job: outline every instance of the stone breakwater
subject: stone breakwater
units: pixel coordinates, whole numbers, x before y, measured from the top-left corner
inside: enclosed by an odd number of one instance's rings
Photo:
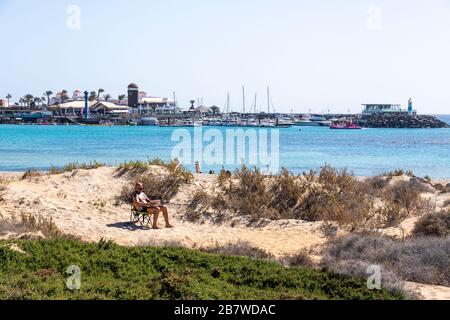
[[[450,128],[449,125],[433,116],[421,115],[395,114],[374,114],[372,115],[365,115],[360,119],[359,124],[364,127],[373,128]]]

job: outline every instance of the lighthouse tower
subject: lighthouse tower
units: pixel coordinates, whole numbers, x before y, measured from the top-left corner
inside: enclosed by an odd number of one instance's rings
[[[413,115],[413,105],[412,98],[410,98],[408,102],[408,113],[409,115]]]

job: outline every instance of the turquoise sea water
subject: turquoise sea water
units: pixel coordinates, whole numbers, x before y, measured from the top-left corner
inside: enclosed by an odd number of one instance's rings
[[[450,178],[450,129],[375,129],[353,130],[332,130],[325,128],[303,127],[294,127],[280,130],[280,165],[298,173],[310,169],[316,169],[326,163],[339,168],[347,168],[358,175],[372,175],[399,168],[411,169],[418,175],[429,175],[435,178]],[[96,160],[114,164],[127,160],[142,160],[158,157],[166,160],[170,159],[172,150],[176,143],[171,141],[171,135],[175,129],[154,127],[99,127],[77,126],[23,126],[1,125],[0,130],[0,171],[23,171],[30,168],[47,169],[52,165],[60,166],[73,161],[86,162]],[[207,166],[203,163],[203,170],[220,170],[222,165]],[[450,115],[440,117],[450,123]],[[226,166],[230,170],[236,168],[238,164]],[[224,132],[224,128],[216,128]],[[193,132],[192,128],[186,130]]]

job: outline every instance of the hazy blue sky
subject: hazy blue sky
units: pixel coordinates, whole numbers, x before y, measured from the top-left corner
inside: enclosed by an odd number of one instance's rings
[[[245,84],[248,96],[247,105],[251,105],[255,91],[259,93],[261,108],[265,108],[265,87],[270,84],[273,101],[278,111],[332,111],[359,111],[361,103],[389,102],[405,104],[411,96],[420,113],[450,113],[450,0],[372,0],[323,0],[319,1],[285,0],[131,0],[124,1],[104,0],[39,0],[0,0],[0,36],[2,43],[0,51],[0,95],[12,94],[15,99],[27,93],[40,95],[46,90],[94,90],[101,87],[115,97],[120,93],[125,93],[128,83],[135,82],[152,95],[171,96],[175,90],[181,105],[186,106],[190,98],[204,97],[204,104],[223,107],[228,90],[235,110],[241,107],[241,86]],[[73,15],[67,12],[70,5],[80,6],[80,29],[73,28]]]

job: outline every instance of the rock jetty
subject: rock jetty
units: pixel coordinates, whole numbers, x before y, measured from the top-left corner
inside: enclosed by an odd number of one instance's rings
[[[423,115],[396,114],[392,113],[386,113],[384,114],[377,114],[365,115],[359,120],[359,124],[364,127],[373,128],[450,128],[449,125],[433,116]]]

